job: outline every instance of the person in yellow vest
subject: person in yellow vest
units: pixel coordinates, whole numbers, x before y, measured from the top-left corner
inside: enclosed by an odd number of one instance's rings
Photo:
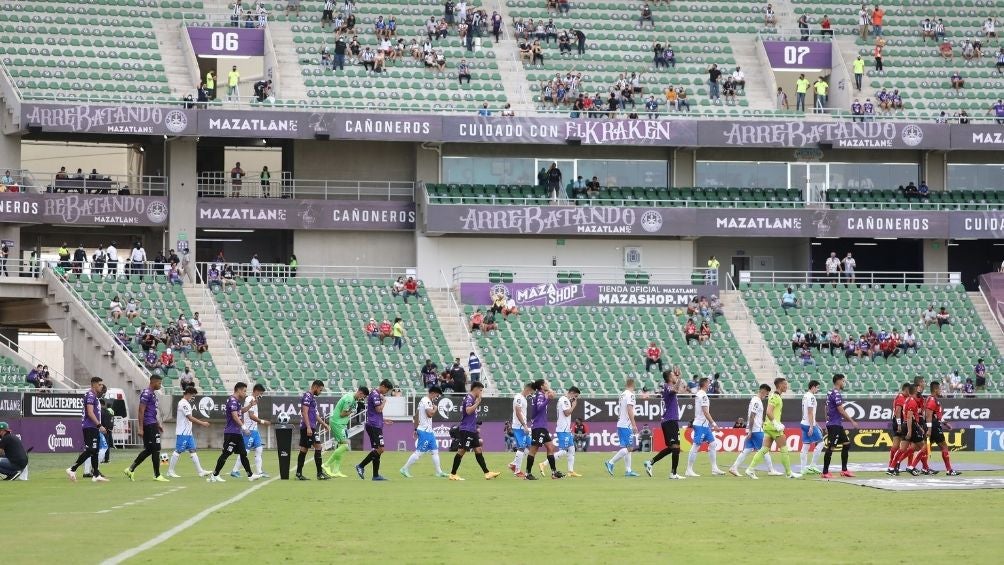
[[[216,100],[216,70],[210,70],[206,75],[205,82],[205,86],[208,92],[208,100]]]
[[[707,264],[707,269],[705,279],[706,284],[717,285],[718,283],[718,276],[720,265],[720,261],[713,255],[709,257]]]
[[[855,80],[856,89],[860,92],[862,90],[863,74],[865,66],[865,63],[860,55],[853,61],[853,72]]]
[[[239,97],[238,86],[240,78],[240,74],[237,69],[236,64],[228,74],[228,84],[227,95],[228,101],[239,101]]]
[[[806,79],[804,74],[800,74],[799,78],[796,82],[796,111],[800,111],[805,112],[805,98],[810,84],[808,80]]]
[[[829,85],[824,79],[823,77],[819,77],[813,85],[814,91],[814,113],[823,113],[827,103],[827,97]]]

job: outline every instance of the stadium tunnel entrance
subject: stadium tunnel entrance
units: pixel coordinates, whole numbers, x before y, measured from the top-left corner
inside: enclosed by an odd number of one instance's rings
[[[841,260],[850,252],[855,260],[857,272],[916,272],[942,270],[932,266],[926,269],[923,244],[924,240],[903,238],[880,239],[838,238],[813,238],[811,242],[810,261],[809,269],[813,271],[824,271],[826,258],[834,251]]]
[[[960,272],[963,283],[968,291],[976,291],[979,287],[978,277],[982,274],[998,271],[1004,258],[1004,241],[984,239],[980,240],[951,240],[947,243],[948,259],[948,270],[952,272]]]

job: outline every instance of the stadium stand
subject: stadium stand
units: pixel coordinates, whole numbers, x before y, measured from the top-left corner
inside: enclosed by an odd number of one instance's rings
[[[289,280],[275,279],[249,280],[234,292],[221,292],[216,294],[220,309],[252,379],[266,385],[270,390],[297,391],[310,379],[322,379],[333,390],[350,390],[379,376],[409,374],[415,377],[395,382],[404,393],[411,394],[422,388],[417,371],[427,357],[442,363],[451,358],[450,350],[435,314],[425,295],[406,304],[391,294],[389,280],[298,278]],[[394,351],[390,337],[383,343],[364,334],[364,327],[372,316],[379,324],[385,320],[392,322],[398,316],[403,319],[406,334],[403,351]]]
[[[845,209],[853,208],[860,209],[915,209],[919,208],[953,210],[999,210],[1002,204],[999,193],[991,190],[985,191],[961,190],[931,192],[927,198],[907,197],[901,190],[879,189],[829,189],[826,194],[830,208]]]
[[[0,356],[0,389],[5,390],[31,390],[35,388],[34,385],[29,384],[26,380],[27,371],[16,362],[6,356]]]
[[[837,285],[818,283],[792,285],[801,307],[783,312],[779,302],[786,285],[753,282],[743,284],[742,294],[783,374],[789,378],[816,378],[836,372],[847,374],[861,393],[884,393],[896,391],[903,382],[919,374],[930,378],[945,377],[954,369],[964,377],[970,376],[978,358],[983,358],[988,367],[1000,367],[1002,362],[990,336],[961,285],[921,285],[905,284]],[[904,351],[886,361],[880,352],[873,361],[866,359],[847,360],[843,351],[835,351],[833,357],[826,351],[811,350],[815,365],[803,365],[790,345],[796,331],[814,329],[822,343],[824,332],[838,330],[846,339],[850,334],[857,338],[870,327],[879,332],[914,330],[919,346],[916,352]],[[931,304],[936,310],[945,305],[953,324],[944,326],[940,332],[937,326],[926,328],[920,316]]]

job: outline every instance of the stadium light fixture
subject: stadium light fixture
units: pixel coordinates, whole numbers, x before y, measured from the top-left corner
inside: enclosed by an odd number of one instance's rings
[[[878,244],[879,243],[871,242],[855,242],[854,245],[857,246],[877,246]]]
[[[254,233],[255,230],[251,229],[202,229],[201,231],[208,233]]]

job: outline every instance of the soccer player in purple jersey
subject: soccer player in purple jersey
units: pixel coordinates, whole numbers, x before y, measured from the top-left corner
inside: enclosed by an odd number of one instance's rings
[[[295,476],[297,480],[309,480],[302,474],[307,452],[312,446],[314,450],[314,459],[317,475],[317,480],[327,480],[331,478],[323,471],[322,450],[322,445],[317,436],[317,427],[328,429],[328,424],[318,418],[316,397],[323,391],[324,383],[319,380],[314,380],[311,384],[310,389],[301,395],[301,415],[299,449],[296,472]]]
[[[547,415],[547,407],[549,400],[553,399],[555,395],[544,379],[538,379],[532,383],[533,394],[528,401],[531,414],[531,443],[527,457],[526,480],[536,480],[532,473],[535,456],[541,446],[545,447],[547,455],[547,462],[551,471],[551,479],[558,479],[563,478],[564,474],[557,470],[554,454],[555,450],[548,430]]]
[[[672,472],[668,478],[678,480],[683,479],[678,473],[678,468],[680,453],[679,424],[679,407],[676,389],[679,377],[669,369],[663,372],[664,384],[662,388],[663,413],[661,427],[666,447],[659,451],[652,460],[643,462],[647,474],[652,478],[654,464],[666,456],[671,455]]]
[[[71,481],[77,481],[76,470],[88,460],[90,461],[92,482],[108,482],[107,478],[102,475],[98,469],[98,460],[100,436],[107,431],[101,424],[100,404],[98,396],[102,386],[102,378],[92,376],[90,390],[84,395],[84,409],[81,423],[85,448],[71,468],[66,469],[66,474]]]
[[[465,396],[461,408],[461,420],[457,432],[458,450],[454,458],[449,480],[454,481],[461,481],[465,480],[457,474],[463,457],[467,451],[473,450],[477,461],[483,472],[485,480],[490,480],[498,477],[500,473],[490,471],[483,456],[480,437],[477,431],[477,412],[482,400],[483,383],[473,382],[469,393]]]
[[[135,470],[147,457],[151,458],[154,474],[154,480],[160,482],[169,482],[168,478],[161,476],[160,467],[161,436],[163,429],[158,420],[158,400],[156,392],[162,388],[162,377],[156,373],[150,376],[149,386],[140,393],[138,413],[138,421],[142,424],[137,430],[142,439],[144,448],[124,473],[133,482]]]
[[[238,454],[241,463],[248,476],[248,481],[254,481],[261,478],[261,474],[253,474],[250,463],[247,456],[247,452],[243,436],[243,407],[247,392],[247,385],[241,381],[235,385],[233,394],[229,397],[225,404],[226,422],[224,429],[224,439],[222,451],[219,457],[214,472],[206,481],[213,483],[226,482],[219,476],[222,471],[230,455],[234,453]]]
[[[841,450],[841,462],[842,470],[840,474],[845,477],[854,477],[855,475],[848,470],[848,458],[850,442],[845,429],[842,424],[843,420],[849,421],[856,430],[859,426],[847,413],[843,406],[842,392],[845,382],[845,376],[839,373],[834,375],[832,379],[834,387],[827,395],[826,408],[827,422],[826,420],[827,436],[825,441],[826,449],[824,456],[823,472],[821,478],[826,479],[833,478],[829,471],[833,449],[839,446]]]
[[[371,449],[362,462],[356,465],[355,469],[360,479],[365,479],[365,467],[372,462],[373,472],[372,480],[377,481],[389,480],[379,474],[382,453],[384,452],[384,424],[391,422],[384,420],[383,413],[385,406],[384,396],[395,388],[391,381],[384,379],[366,398],[365,430],[368,437]]]

